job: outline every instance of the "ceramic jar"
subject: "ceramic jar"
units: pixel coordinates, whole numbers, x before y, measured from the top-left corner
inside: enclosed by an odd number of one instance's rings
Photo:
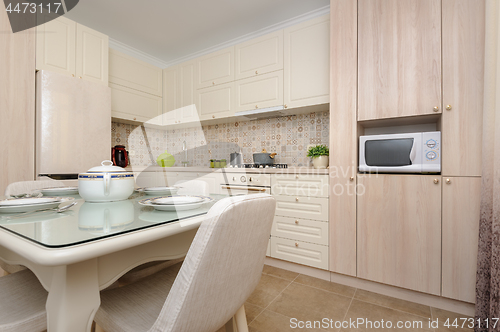
[[[329,156],[320,156],[312,158],[312,161],[314,168],[319,169],[324,169],[328,167],[329,163]]]
[[[124,200],[128,198],[134,191],[135,183],[133,173],[127,171],[121,167],[113,166],[111,161],[102,161],[101,166],[93,167],[85,173],[78,174],[78,187],[80,196],[89,202],[110,202]]]

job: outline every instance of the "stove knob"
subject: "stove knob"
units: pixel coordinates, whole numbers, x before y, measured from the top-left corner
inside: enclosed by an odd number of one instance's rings
[[[250,176],[249,178],[249,182],[252,182],[252,178]]]
[[[246,177],[245,176],[241,176],[240,181],[243,183],[247,182],[246,181]]]
[[[235,176],[234,178],[233,176],[232,181],[235,182],[236,180]]]

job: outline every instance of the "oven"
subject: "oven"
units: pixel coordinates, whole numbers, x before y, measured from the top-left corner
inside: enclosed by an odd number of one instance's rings
[[[227,173],[224,179],[224,183],[221,184],[221,193],[227,195],[232,195],[230,196],[253,194],[260,193],[264,193],[271,194],[271,183],[270,174],[262,174],[240,173]]]

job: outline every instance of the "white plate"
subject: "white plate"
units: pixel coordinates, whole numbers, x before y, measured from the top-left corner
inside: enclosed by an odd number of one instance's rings
[[[78,194],[78,187],[58,187],[56,188],[45,188],[40,190],[40,192],[44,195],[56,195],[54,196],[63,195],[69,195]]]
[[[161,205],[181,205],[194,204],[199,203],[204,201],[206,197],[202,196],[169,196],[167,197],[160,197],[152,199],[151,198],[151,202],[152,204]]]
[[[24,205],[2,206],[0,206],[0,213],[14,213],[27,212],[37,210],[42,210],[54,208],[58,206],[62,203],[74,200],[74,198],[70,197],[65,197],[61,198],[57,198],[59,200],[43,203]]]
[[[147,195],[156,195],[154,196],[163,195],[175,195],[180,188],[181,187],[146,187],[142,188],[137,188],[136,190],[140,192],[144,192]]]
[[[174,205],[163,205],[153,204],[151,201],[154,199],[145,199],[138,202],[140,205],[145,206],[152,207],[160,211],[179,211],[196,209],[200,207],[204,204],[208,202],[213,201],[213,199],[209,197],[206,197],[203,201],[196,203],[187,204],[179,205],[178,204]]]
[[[0,201],[0,207],[11,206],[19,206],[28,205],[43,204],[56,202],[60,201],[60,198],[56,197],[45,197],[41,198],[20,198]]]

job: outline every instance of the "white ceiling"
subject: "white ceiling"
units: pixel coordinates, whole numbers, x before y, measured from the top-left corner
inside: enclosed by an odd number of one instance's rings
[[[129,0],[80,0],[77,6],[64,16],[110,36],[110,46],[119,45],[139,50],[150,56],[149,62],[165,67],[209,52],[292,24],[318,15],[328,11],[329,0],[149,0],[145,1]]]

